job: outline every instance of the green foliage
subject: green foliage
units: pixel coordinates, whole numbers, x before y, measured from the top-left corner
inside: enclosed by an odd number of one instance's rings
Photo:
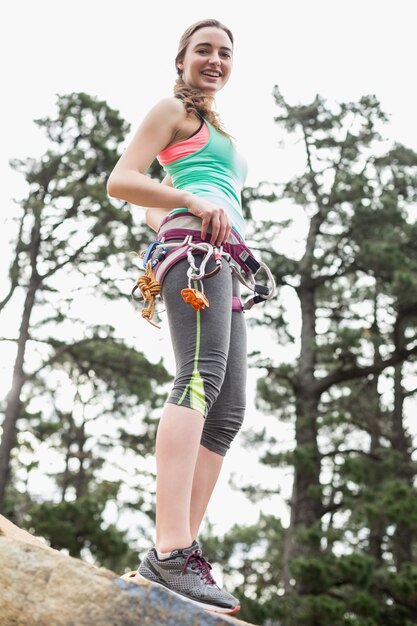
[[[128,296],[136,278],[129,252],[148,243],[150,232],[144,222],[137,224],[130,204],[111,199],[107,194],[106,181],[120,155],[120,146],[130,127],[106,102],[84,93],[74,93],[57,97],[56,115],[35,121],[50,141],[47,151],[38,159],[14,160],[11,166],[24,175],[30,189],[21,203],[15,253],[10,269],[10,293],[0,305],[6,306],[14,293],[24,296],[25,327],[21,326],[19,345],[25,351],[27,362],[17,364],[13,386],[19,393],[10,412],[9,431],[17,434],[3,456],[11,470],[5,511],[20,525],[26,524],[49,539],[54,546],[117,569],[124,568],[133,557],[126,534],[106,521],[106,502],[116,502],[121,515],[132,503],[131,489],[135,494],[140,534],[146,535],[144,516],[154,514],[151,504],[153,476],[138,462],[133,473],[115,465],[114,456],[117,452],[127,460],[134,450],[143,458],[153,451],[156,424],[153,412],[163,403],[168,375],[162,363],[152,363],[139,351],[120,338],[124,330],[119,324],[116,331],[110,324],[96,325],[74,316],[87,295],[102,320],[108,300],[116,298],[121,309],[128,305]],[[43,474],[47,488],[40,494],[33,480],[34,469]],[[155,161],[149,175],[160,179],[161,169]],[[104,479],[111,473],[115,480],[113,484]],[[122,476],[124,489],[119,491]]]
[[[252,242],[272,268],[279,287],[279,299],[274,309],[267,307],[262,319],[278,346],[293,335],[292,321],[285,308],[285,296],[291,288],[298,298],[301,326],[298,357],[292,362],[278,363],[268,354],[259,363],[264,374],[258,383],[257,407],[295,426],[295,445],[283,444],[265,428],[245,435],[248,445],[259,447],[262,462],[274,468],[289,466],[294,472],[294,487],[291,499],[291,525],[275,539],[281,550],[279,568],[275,562],[273,576],[251,597],[249,581],[264,575],[263,565],[274,546],[273,536],[264,542],[244,581],[236,584],[236,594],[242,587],[251,601],[242,600],[242,618],[282,626],[416,626],[414,573],[417,538],[415,463],[405,417],[406,381],[415,376],[417,233],[409,210],[417,194],[417,154],[406,147],[381,141],[386,116],[375,96],[365,96],[356,103],[327,104],[319,95],[309,104],[290,105],[276,87],[274,94],[278,109],[276,120],[305,149],[306,171],[277,187],[276,200],[304,209],[307,234],[303,254],[282,254],[278,246],[291,222],[252,223]],[[249,535],[238,549],[250,553],[254,541]],[[255,498],[257,486],[244,486],[244,491]],[[261,608],[256,612],[255,597]]]
[[[114,570],[122,571],[129,561],[135,561],[137,557],[133,550],[129,547],[125,532],[119,531],[114,524],[104,524],[104,510],[108,501],[116,499],[120,484],[116,483],[104,482],[97,488],[87,495],[72,501],[66,501],[58,503],[46,502],[33,506],[28,513],[26,522],[28,527],[37,534],[47,539],[51,546],[56,549],[67,549],[70,555],[79,558],[87,551],[94,558],[95,562]]]
[[[272,405],[280,414],[281,419],[292,419],[293,413],[289,407],[293,397],[294,390],[292,381],[294,373],[294,368],[292,364],[284,363],[274,367],[270,360],[267,365],[268,376],[259,379],[258,386],[257,407],[261,409]]]
[[[258,522],[252,526],[236,525],[221,538],[212,536],[210,525],[207,532],[201,535],[201,541],[205,554],[222,564],[226,564],[223,568],[225,582],[228,589],[234,589],[233,593],[240,599],[241,603],[240,619],[249,620],[255,623],[261,623],[266,618],[274,615],[271,607],[279,606],[280,598],[283,591],[281,578],[283,542],[283,530],[280,520],[274,516],[261,513]]]
[[[106,191],[106,181],[119,156],[119,146],[129,129],[129,125],[105,103],[82,92],[57,97],[57,116],[41,119],[36,122],[46,133],[51,142],[51,146],[40,160],[29,159],[12,161],[13,166],[24,175],[30,186],[30,192],[23,204],[25,212],[22,216],[22,254],[29,254],[31,248],[41,279],[40,289],[48,289],[58,281],[61,285],[78,271],[80,285],[85,283],[85,278],[90,278],[89,286],[94,285],[94,294],[120,298],[120,292],[114,280],[116,272],[108,273],[105,268],[116,262],[119,269],[131,271],[131,261],[128,253],[147,241],[150,229],[144,224],[137,226],[134,221],[131,208],[126,204],[109,198]],[[33,216],[37,216],[40,221],[38,246],[34,257]],[[19,282],[24,282],[24,274],[21,270]]]
[[[76,368],[78,377],[81,375],[87,379],[100,380],[105,384],[108,392],[113,392],[117,397],[136,396],[139,402],[149,402],[155,407],[162,396],[157,392],[159,388],[171,379],[162,363],[152,364],[141,352],[110,336],[103,338],[97,334],[90,339],[79,341],[69,345],[49,339],[59,355],[54,366]]]

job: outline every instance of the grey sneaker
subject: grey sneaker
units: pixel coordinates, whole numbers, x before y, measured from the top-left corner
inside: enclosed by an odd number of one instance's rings
[[[150,549],[139,566],[136,577],[145,579],[162,586],[186,600],[206,610],[226,614],[233,614],[240,610],[239,600],[223,590],[217,585],[210,572],[212,565],[204,558],[197,542],[195,540],[189,548],[173,550],[168,558],[159,559],[155,548]]]

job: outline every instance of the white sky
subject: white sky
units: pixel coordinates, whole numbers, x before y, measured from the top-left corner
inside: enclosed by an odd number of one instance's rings
[[[215,17],[230,27],[235,37],[234,71],[229,82],[217,98],[217,108],[229,129],[236,137],[249,162],[249,185],[262,179],[281,179],[289,169],[288,158],[277,146],[281,133],[272,120],[275,110],[271,89],[276,83],[290,102],[306,102],[318,93],[330,100],[354,100],[367,93],[375,93],[388,113],[392,113],[393,135],[409,145],[416,145],[417,137],[414,121],[417,99],[414,79],[416,50],[415,40],[416,6],[414,0],[308,0],[240,2],[213,0],[206,5],[189,0],[146,2],[130,0],[73,0],[69,3],[52,0],[10,0],[2,4],[0,14],[3,30],[0,42],[3,87],[0,153],[0,174],[3,181],[7,171],[7,160],[11,157],[40,153],[43,149],[41,134],[31,121],[54,111],[55,94],[81,90],[104,99],[135,127],[155,101],[170,94],[175,77],[174,63],[179,37],[188,25],[202,18]]]
[[[216,105],[228,129],[235,137],[249,164],[248,185],[256,185],[260,180],[283,181],[302,165],[296,158],[296,150],[279,148],[281,132],[272,119],[276,112],[272,96],[273,85],[278,84],[284,96],[292,103],[310,101],[317,93],[331,101],[358,100],[363,94],[374,93],[379,98],[385,111],[391,114],[391,125],[387,134],[417,150],[415,69],[416,51],[415,27],[417,11],[413,0],[386,1],[382,0],[259,0],[255,2],[216,0],[206,3],[188,0],[145,2],[130,0],[74,0],[65,3],[58,0],[8,0],[1,5],[2,112],[0,123],[0,200],[5,224],[0,235],[2,250],[7,250],[8,228],[13,210],[12,198],[26,193],[21,177],[8,167],[9,159],[41,155],[47,144],[32,119],[53,114],[57,94],[84,91],[105,100],[132,124],[132,133],[150,107],[160,98],[171,95],[175,77],[174,60],[180,35],[192,22],[212,16],[225,23],[235,35],[234,69],[230,81],[217,98]],[[224,471],[210,507],[210,518],[222,528],[236,521],[256,521],[256,511],[248,508],[242,516],[238,514],[242,501],[227,489],[228,474],[238,471],[247,481],[254,470],[247,453],[237,446],[226,458]],[[247,419],[249,424],[259,418],[252,409]],[[250,349],[255,349],[255,334],[250,332]],[[156,341],[163,351],[164,334]],[[269,339],[261,335],[261,344]]]

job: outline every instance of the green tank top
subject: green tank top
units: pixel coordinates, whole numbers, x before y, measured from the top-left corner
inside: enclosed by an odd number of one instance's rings
[[[227,212],[232,226],[243,239],[245,235],[245,223],[242,211],[241,192],[247,176],[247,164],[245,160],[237,151],[231,140],[222,134],[203,117],[209,131],[209,139],[203,147],[188,155],[163,165],[165,172],[170,175],[174,188],[188,191],[221,207]],[[170,215],[180,212],[186,212],[187,208],[176,208],[170,212]]]

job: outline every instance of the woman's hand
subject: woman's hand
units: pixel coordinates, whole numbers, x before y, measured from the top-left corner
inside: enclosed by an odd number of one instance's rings
[[[203,241],[210,227],[211,235],[210,244],[220,246],[226,242],[231,232],[231,226],[229,218],[225,210],[218,206],[200,197],[191,194],[186,206],[189,212],[202,220],[201,235]]]

